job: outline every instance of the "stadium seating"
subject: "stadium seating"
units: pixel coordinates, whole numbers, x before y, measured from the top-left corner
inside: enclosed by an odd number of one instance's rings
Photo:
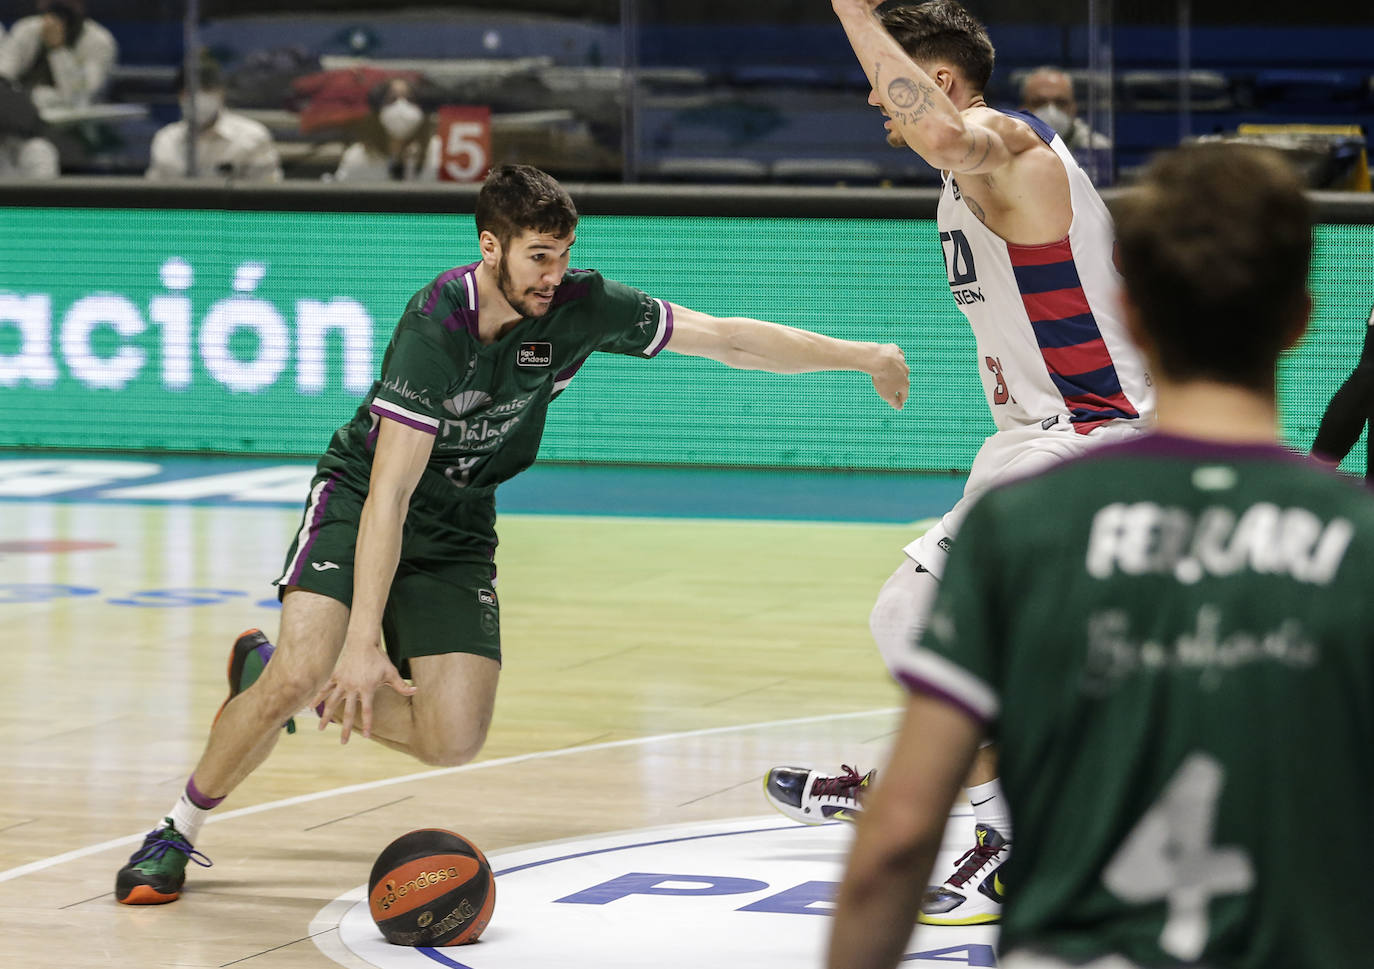
[[[319,62],[443,63],[454,69],[425,72],[452,100],[490,104],[494,112],[567,111],[586,142],[599,144],[607,170],[581,172],[583,176],[615,178],[626,92],[634,89],[636,152],[646,174],[681,180],[696,172],[708,180],[728,179],[731,159],[741,180],[929,182],[934,176],[918,160],[885,146],[880,123],[864,99],[869,87],[837,24],[646,24],[627,46],[615,24],[487,12],[462,15],[315,15],[283,22],[280,17],[222,18],[206,23],[202,39],[225,64],[235,107],[267,111],[300,110],[283,98],[293,74],[318,69]],[[1187,71],[1183,74],[1176,26],[1117,26],[1110,36],[1114,78],[1095,100],[1113,115],[1091,119],[1114,135],[1117,169],[1129,172],[1153,151],[1186,136],[1230,131],[1241,122],[1374,124],[1374,27],[1198,27],[1190,32]],[[137,141],[177,115],[172,80],[179,55],[179,24],[120,20],[109,25],[121,44],[121,61],[112,81],[111,98],[149,105],[148,123],[125,128],[124,156],[106,159],[105,170],[141,170],[147,147]],[[995,104],[1015,107],[1020,77],[1044,63],[1064,67],[1076,80],[1081,108],[1087,105],[1089,31],[1082,26],[991,24],[999,64],[988,94]],[[289,117],[274,115],[274,126],[290,158],[320,161],[319,138],[293,133]],[[619,62],[626,48],[637,52],[639,67],[629,85]],[[306,164],[287,175],[319,174]]]

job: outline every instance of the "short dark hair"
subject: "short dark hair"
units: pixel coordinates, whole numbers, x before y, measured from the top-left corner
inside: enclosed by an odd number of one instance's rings
[[[53,14],[63,21],[66,33],[66,46],[73,46],[83,30],[86,17],[84,0],[40,0],[37,7],[40,14]]]
[[[1277,359],[1296,335],[1307,311],[1307,281],[1311,257],[1313,213],[1298,177],[1278,153],[1259,147],[1213,143],[1188,146],[1161,154],[1151,163],[1140,184],[1116,206],[1116,227],[1126,291],[1154,345],[1161,371],[1173,380],[1209,379],[1273,392]]]
[[[225,89],[225,81],[223,73],[217,61],[206,52],[202,52],[195,65],[198,90],[221,91]],[[184,61],[178,68],[176,78],[177,90],[184,92],[187,88],[187,75]]]
[[[570,196],[556,180],[543,171],[528,165],[503,165],[491,171],[479,192],[476,204],[476,225],[479,232],[490,231],[503,246],[523,232],[530,230],[562,236],[569,235],[577,226],[578,214]]]
[[[890,34],[918,65],[939,61],[950,63],[961,71],[967,81],[980,92],[986,89],[995,62],[995,51],[984,26],[955,0],[929,0],[923,3],[913,4],[899,1],[886,3],[878,9],[879,18]]]

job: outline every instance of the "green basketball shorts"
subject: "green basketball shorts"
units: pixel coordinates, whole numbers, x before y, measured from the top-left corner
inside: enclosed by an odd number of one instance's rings
[[[500,661],[500,629],[494,558],[496,543],[494,498],[490,494],[456,499],[442,492],[450,486],[443,482],[439,487],[416,487],[404,525],[400,558],[383,616],[382,630],[388,655],[404,677],[409,675],[409,658],[458,652],[475,654]],[[358,526],[366,491],[357,485],[357,476],[340,470],[320,471],[313,480],[300,527],[287,554],[285,568],[275,581],[281,597],[290,586],[327,596],[351,607]]]

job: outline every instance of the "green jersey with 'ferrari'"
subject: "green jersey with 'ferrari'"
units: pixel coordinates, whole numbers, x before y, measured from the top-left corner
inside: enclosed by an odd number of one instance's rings
[[[1078,964],[1115,952],[1143,967],[1187,964],[1254,969],[1368,966],[1374,958],[1374,923],[1362,855],[1349,849],[1374,815],[1374,503],[1366,491],[1278,447],[1215,445],[1158,434],[1113,447],[988,494],[969,514],[952,552],[926,635],[906,656],[899,676],[911,687],[940,696],[984,723],[999,745],[1002,779],[1016,828],[1006,867],[1001,949]]]

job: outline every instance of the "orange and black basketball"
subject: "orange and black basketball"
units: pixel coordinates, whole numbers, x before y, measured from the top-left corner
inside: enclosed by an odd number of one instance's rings
[[[369,880],[369,900],[371,915],[387,941],[398,946],[443,946],[460,945],[476,941],[489,922],[495,903],[495,883],[490,867],[482,851],[462,836],[444,829],[429,828],[412,831],[396,839],[382,851],[373,866]]]

